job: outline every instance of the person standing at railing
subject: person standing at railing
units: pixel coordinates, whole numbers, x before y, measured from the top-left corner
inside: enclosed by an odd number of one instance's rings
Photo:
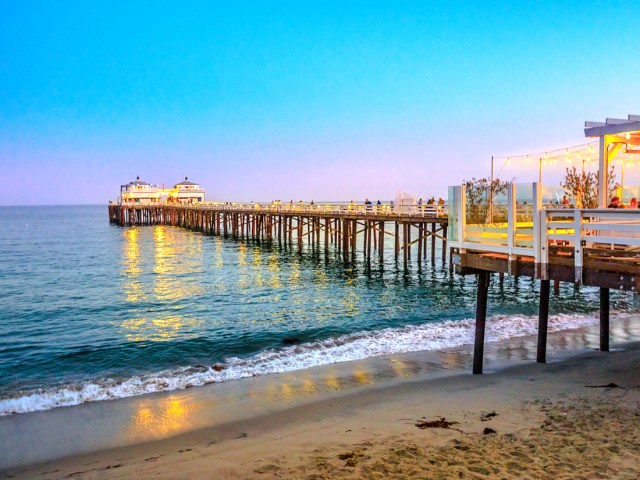
[[[638,201],[636,197],[632,197],[634,198],[631,198],[629,206],[630,209],[637,209],[638,207]]]
[[[613,196],[611,199],[611,201],[607,208],[616,208],[614,209],[620,208],[620,200],[618,196]]]
[[[372,208],[372,202],[367,198],[366,198],[364,203],[365,205],[366,213],[371,212]]]

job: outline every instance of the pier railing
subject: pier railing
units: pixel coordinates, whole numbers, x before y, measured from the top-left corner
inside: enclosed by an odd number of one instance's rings
[[[450,191],[449,230],[449,246],[462,254],[466,252],[499,254],[507,256],[510,264],[519,257],[531,257],[536,264],[536,278],[549,279],[548,266],[551,261],[572,266],[575,272],[575,283],[582,284],[586,256],[592,264],[605,254],[610,268],[614,266],[611,262],[626,263],[629,268],[640,269],[640,209],[610,209],[542,208],[542,186],[535,182],[531,189],[532,195],[531,204],[519,205],[515,202],[517,185],[509,184],[506,202],[500,207],[506,210],[506,221],[496,222],[468,223],[466,193],[463,186],[452,187]],[[605,251],[618,252],[616,261]]]
[[[444,204],[433,204],[411,205],[373,204],[369,205],[346,203],[242,203],[216,202],[205,202],[193,206],[193,208],[229,211],[245,211],[272,213],[311,213],[344,214],[387,216],[448,217],[448,206]]]

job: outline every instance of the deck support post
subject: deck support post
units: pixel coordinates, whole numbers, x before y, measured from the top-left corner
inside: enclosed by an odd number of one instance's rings
[[[432,223],[431,226],[431,233],[432,231],[431,238],[431,263],[435,265],[436,251],[435,253],[436,247],[436,223]]]
[[[397,260],[399,255],[400,249],[400,234],[399,229],[400,231],[400,225],[398,221],[399,220],[395,220],[395,259]]]
[[[546,352],[548,323],[549,303],[550,291],[550,280],[546,280],[542,279],[540,283],[540,295],[539,314],[538,331],[537,354],[537,363],[546,363]]]
[[[600,351],[609,351],[609,316],[610,306],[609,289],[601,287],[600,290]]]
[[[443,235],[442,244],[442,263],[445,264],[446,262],[447,242],[447,228],[443,226],[441,227],[442,231],[442,237]]]
[[[486,318],[488,290],[490,276],[488,271],[481,271],[477,276],[478,283],[477,288],[477,302],[476,315],[475,336],[474,345],[473,368],[473,374],[482,374],[483,368],[483,361],[484,345]]]

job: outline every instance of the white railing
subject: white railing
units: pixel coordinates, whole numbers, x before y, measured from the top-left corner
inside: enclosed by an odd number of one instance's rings
[[[541,186],[537,183],[533,183],[533,203],[525,209],[515,203],[517,185],[509,184],[506,205],[506,222],[496,223],[466,224],[466,201],[464,187],[454,187],[453,192],[452,207],[449,217],[449,246],[457,249],[462,253],[467,251],[495,253],[507,255],[510,262],[516,256],[532,256],[537,267],[537,277],[548,280],[549,251],[551,246],[563,246],[569,250],[573,259],[576,283],[582,283],[582,271],[584,264],[584,248],[593,248],[615,250],[638,250],[640,256],[640,209],[583,209],[561,208],[543,209],[541,199]]]
[[[423,217],[447,217],[447,204],[433,205],[427,205],[395,206],[391,204],[373,204],[369,205],[349,203],[345,204],[323,203],[273,203],[269,204],[257,203],[209,202],[187,205],[192,208],[242,212],[271,213],[313,213],[366,215],[377,216],[382,215],[392,217],[402,216]]]
[[[540,262],[541,268],[541,278],[548,278],[547,267],[549,263],[549,245],[563,245],[573,250],[575,277],[575,283],[582,283],[582,271],[584,264],[584,248],[593,248],[605,250],[632,251],[640,251],[640,209],[550,209],[541,213],[541,233],[542,237]]]

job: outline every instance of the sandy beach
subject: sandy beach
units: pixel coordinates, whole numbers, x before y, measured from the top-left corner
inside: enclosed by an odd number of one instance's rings
[[[488,347],[489,373],[477,377],[468,373],[469,354],[465,349],[437,354],[452,356],[457,368],[429,370],[432,361],[422,362],[413,374],[377,380],[356,387],[296,396],[291,402],[282,393],[270,403],[258,398],[261,409],[247,410],[249,403],[239,401],[239,410],[229,409],[215,424],[148,441],[5,470],[5,478],[168,478],[265,479],[276,478],[309,479],[354,478],[539,478],[548,479],[639,478],[640,470],[640,343],[620,341],[634,328],[630,319],[625,326],[613,325],[614,350],[600,353],[592,348],[597,339],[596,328],[555,334],[549,339],[552,361],[546,365],[531,362],[534,337]],[[80,406],[35,414],[39,424],[50,422],[57,415],[78,421],[69,428],[82,436],[83,428],[99,437],[99,424],[88,427],[79,415]],[[98,409],[126,410],[126,401],[99,402]],[[383,372],[375,364],[393,363],[391,358],[369,361],[370,371]],[[155,421],[152,428],[162,429],[171,418]],[[27,415],[3,419],[5,426]],[[352,375],[363,366],[344,366]],[[582,350],[566,349],[560,345],[581,346]],[[273,388],[272,377],[262,387]],[[156,396],[151,402],[163,402],[164,396]],[[206,393],[205,389],[197,389],[197,396]],[[404,358],[405,365],[411,365],[411,358]]]

